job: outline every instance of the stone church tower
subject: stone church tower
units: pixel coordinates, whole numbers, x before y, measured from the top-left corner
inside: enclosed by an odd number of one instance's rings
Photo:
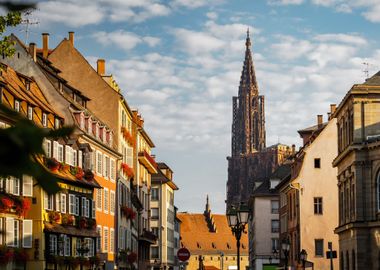
[[[283,161],[286,156],[290,155],[292,151],[290,147],[279,144],[266,148],[265,114],[264,109],[264,96],[259,95],[259,91],[255,72],[251,49],[251,42],[248,30],[247,32],[245,58],[240,81],[238,96],[233,98],[233,106],[231,152],[231,156],[227,158],[228,162],[227,203],[227,210],[233,205],[237,206],[242,202],[247,202],[255,187],[267,179],[277,166]]]

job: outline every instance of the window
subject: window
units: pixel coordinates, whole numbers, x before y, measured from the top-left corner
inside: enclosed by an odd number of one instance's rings
[[[159,217],[159,209],[157,208],[151,208],[151,218],[154,219],[158,219]]]
[[[324,256],[324,249],[323,251],[324,244],[324,240],[322,239],[315,239],[315,256]]]
[[[66,213],[66,194],[61,193],[61,202],[60,200],[61,206],[61,211],[62,213]]]
[[[63,162],[64,158],[63,147],[63,145],[59,144],[57,145],[58,149],[58,152],[57,159],[59,162]]]
[[[83,166],[83,154],[81,150],[78,150],[78,164],[77,165],[82,168]]]
[[[103,176],[107,178],[109,177],[110,161],[109,157],[105,155],[104,154],[104,159],[103,172]]]
[[[66,235],[63,236],[64,250],[64,256],[70,256],[71,254],[71,239]]]
[[[109,238],[108,231],[108,227],[104,227],[103,230],[103,236],[104,242],[103,247],[104,247],[103,251],[107,252],[108,250],[108,236]]]
[[[15,195],[20,195],[20,179],[14,177],[10,177],[6,180],[5,185],[6,186],[5,188],[6,192]]]
[[[113,214],[115,213],[115,193],[114,191],[110,191],[110,213]]]
[[[14,105],[14,110],[18,112],[20,111],[20,102],[17,100],[15,100]]]
[[[314,168],[321,168],[321,163],[320,160],[321,162],[320,158],[315,158],[314,161]]]
[[[86,245],[89,249],[89,250],[86,255],[87,257],[94,256],[94,242],[92,238],[85,238],[85,241]]]
[[[76,210],[75,203],[75,195],[71,194],[69,194],[69,214],[74,214],[76,213],[75,208]]]
[[[102,165],[103,161],[102,158],[102,154],[99,152],[97,152],[97,172],[100,176],[102,173]]]
[[[102,189],[97,189],[96,192],[97,195],[96,200],[96,208],[101,211],[102,209]]]
[[[157,227],[152,227],[152,232],[157,238],[158,240],[159,238],[160,235],[159,234],[159,228]]]
[[[314,197],[314,214],[321,215],[323,214],[322,197]]]
[[[92,200],[92,216],[91,217],[95,219],[96,215],[96,209],[95,202],[96,201]]]
[[[14,218],[6,218],[6,245],[8,246],[17,247],[19,243],[19,220],[15,220]]]
[[[128,146],[126,148],[126,163],[129,165],[127,166],[133,167],[133,148]]]
[[[60,126],[60,120],[57,118],[55,118],[54,123],[55,128],[58,129]]]
[[[53,194],[50,195],[45,192],[44,193],[44,209],[49,210],[53,210],[54,196]]]
[[[52,156],[51,149],[51,141],[49,140],[44,139],[43,143],[43,147],[46,157],[50,157]]]
[[[45,127],[47,127],[47,115],[48,114],[44,113],[42,115],[42,125]]]
[[[88,216],[88,215],[86,216],[86,211],[87,213],[86,208],[87,204],[86,203],[86,198],[84,197],[80,198],[82,199],[81,206],[82,206],[82,210],[81,212],[82,216],[89,217]]]
[[[107,188],[104,188],[104,212],[107,213],[108,213],[109,209],[109,192]]]
[[[151,193],[151,197],[152,201],[156,201],[159,200],[159,188],[152,188]]]
[[[79,211],[80,207],[79,202],[79,197],[75,197],[75,215],[79,215]]]
[[[50,255],[57,255],[57,236],[52,234],[50,234],[49,237],[49,250]]]
[[[159,247],[156,246],[152,246],[151,249],[151,258],[154,259],[159,259]]]
[[[110,230],[110,252],[113,253],[114,251],[114,239],[115,241],[114,235],[115,237],[114,233],[114,229],[112,227]]]
[[[99,253],[101,250],[102,238],[101,227],[99,224],[97,227],[98,238],[97,236],[97,252]]]
[[[30,106],[28,106],[28,111],[27,116],[29,120],[33,120],[33,108]]]
[[[115,181],[116,177],[115,176],[116,173],[115,168],[115,161],[116,160],[112,159],[110,161],[110,170],[109,175],[110,173],[110,179],[114,181]]]
[[[32,248],[32,229],[33,221],[31,220],[24,219],[23,222],[23,234],[22,239],[23,243],[22,244],[23,248]]]
[[[23,181],[22,194],[24,196],[29,196],[29,197],[33,196],[33,181],[31,176],[24,175],[23,177]]]
[[[277,200],[272,200],[271,203],[271,213],[274,214],[278,214],[279,212],[278,213],[279,207],[279,201]]]
[[[271,232],[274,233],[278,233],[279,231],[279,220],[271,220]]]
[[[272,251],[279,251],[279,239],[277,238],[272,238],[271,240],[272,246],[271,244],[272,248]]]

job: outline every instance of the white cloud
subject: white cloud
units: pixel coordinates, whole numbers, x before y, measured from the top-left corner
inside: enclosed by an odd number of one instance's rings
[[[356,45],[365,45],[367,44],[367,40],[360,36],[356,35],[344,34],[341,33],[337,34],[323,34],[317,35],[313,38],[316,40],[322,42],[338,42]]]
[[[282,61],[293,60],[304,56],[311,51],[314,47],[308,40],[299,40],[291,36],[286,36],[280,35],[282,36],[277,36],[280,38],[280,42],[272,44],[271,47],[273,54],[277,56],[277,58],[281,59]]]
[[[127,51],[133,49],[138,45],[145,42],[148,46],[153,47],[160,43],[160,39],[155,37],[148,36],[144,37],[141,37],[132,32],[129,32],[121,30],[117,30],[113,32],[105,32],[103,31],[95,33],[92,36],[100,43],[105,46],[116,46],[122,49]]]
[[[218,18],[218,14],[215,12],[209,12],[207,13],[206,14],[207,18],[208,18],[212,20],[216,20]]]
[[[184,7],[192,9],[197,8],[204,6],[216,5],[221,3],[224,1],[222,0],[173,0],[171,4],[172,6],[177,7]]]
[[[305,1],[303,0],[267,0],[268,4],[273,5],[299,5],[303,3]]]
[[[85,0],[78,1],[74,0],[69,0],[65,1],[61,0],[56,0],[54,1],[42,1],[38,2],[38,10],[36,14],[39,18],[42,24],[46,26],[52,23],[61,23],[70,26],[82,26],[99,23],[105,20],[109,20],[117,22],[126,22],[140,23],[154,17],[165,16],[169,15],[171,12],[171,8],[157,0],[140,0],[142,1],[130,0],[123,1],[121,0],[93,0],[95,1]]]
[[[379,23],[380,21],[380,3],[378,3],[372,7],[368,9],[368,11],[362,13],[365,18],[370,21],[375,23]]]
[[[78,2],[68,1],[46,1],[38,3],[38,9],[36,15],[41,23],[41,24],[46,25],[49,23],[63,23],[69,26],[74,26],[79,27],[91,24],[96,24],[102,21],[105,15],[101,7],[90,1],[82,1]]]

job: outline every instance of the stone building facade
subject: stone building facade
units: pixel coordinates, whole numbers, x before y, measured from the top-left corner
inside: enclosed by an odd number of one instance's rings
[[[255,186],[254,182],[261,182],[265,179],[268,179],[274,170],[292,151],[289,147],[281,145],[276,145],[266,148],[266,141],[264,102],[264,96],[260,95],[256,78],[251,50],[251,43],[249,33],[247,31],[245,58],[240,81],[238,96],[233,97],[233,114],[232,127],[231,156],[227,157],[228,163],[227,201],[227,209],[242,202],[248,202],[250,196]]]
[[[380,147],[380,123],[379,119],[380,103],[380,71],[364,83],[352,86],[333,115],[337,120],[338,136],[338,155],[332,164],[338,168],[339,210],[339,224],[335,231],[339,236],[340,269],[380,269]]]

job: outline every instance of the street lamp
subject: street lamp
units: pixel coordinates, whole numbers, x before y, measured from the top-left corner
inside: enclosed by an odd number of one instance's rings
[[[288,238],[287,238],[282,241],[281,247],[283,251],[285,259],[285,269],[287,269],[288,265],[288,259],[290,247],[290,242]]]
[[[243,205],[241,205],[239,209],[230,209],[227,214],[227,216],[228,224],[231,229],[231,230],[237,241],[237,260],[238,258],[237,266],[237,270],[240,270],[240,241],[242,233],[243,231],[244,233],[245,225],[247,224],[249,215],[249,209]]]
[[[302,249],[300,253],[300,258],[302,262],[302,266],[304,270],[305,270],[305,266],[307,259],[307,255],[308,255],[306,251],[307,250]]]

